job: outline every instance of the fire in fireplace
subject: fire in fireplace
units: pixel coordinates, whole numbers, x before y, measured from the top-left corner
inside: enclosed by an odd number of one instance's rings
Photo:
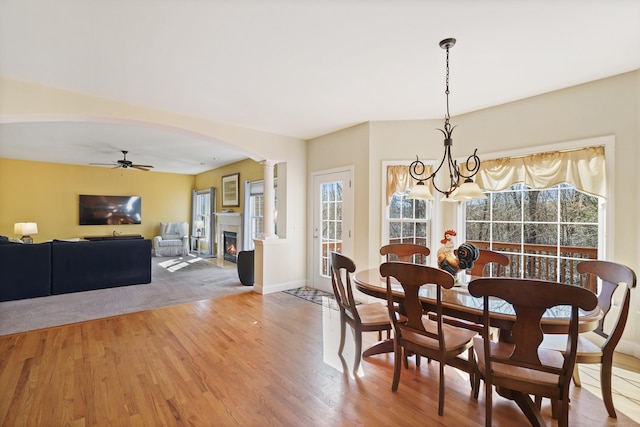
[[[224,259],[236,263],[237,261],[237,232],[225,231],[223,233],[224,255]]]

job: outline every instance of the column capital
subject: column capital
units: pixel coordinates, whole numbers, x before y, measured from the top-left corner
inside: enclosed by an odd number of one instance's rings
[[[275,167],[275,166],[277,163],[277,161],[269,159],[266,159],[259,162],[266,167]]]

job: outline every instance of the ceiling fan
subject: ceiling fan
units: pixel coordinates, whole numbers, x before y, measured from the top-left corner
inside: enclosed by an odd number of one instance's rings
[[[114,166],[114,168],[121,168],[125,169],[129,168],[133,168],[145,171],[147,171],[155,166],[147,165],[135,164],[131,161],[126,158],[128,151],[122,150],[123,155],[123,159],[112,163],[90,163],[90,165],[109,166]]]

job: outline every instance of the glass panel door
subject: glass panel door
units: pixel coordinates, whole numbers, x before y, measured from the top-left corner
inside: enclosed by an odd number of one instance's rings
[[[353,200],[351,182],[351,170],[315,175],[313,180],[314,184],[314,256],[313,265],[314,271],[312,278],[314,287],[328,292],[332,292],[330,276],[330,253],[334,251],[352,256],[352,242]]]

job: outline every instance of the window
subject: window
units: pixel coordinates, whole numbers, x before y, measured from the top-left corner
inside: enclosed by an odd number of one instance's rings
[[[407,191],[404,195],[394,194],[387,209],[387,215],[386,219],[388,235],[387,241],[391,244],[398,243],[411,243],[425,246],[429,246],[430,232],[429,234],[430,224],[427,213],[429,202],[425,200],[411,199],[406,198]]]
[[[601,213],[599,198],[580,191],[568,184],[561,184],[548,189],[536,190],[522,184],[517,184],[504,191],[488,193],[488,199],[471,201],[466,203],[466,239],[481,248],[505,253],[509,255],[511,263],[507,268],[506,274],[512,277],[518,277],[555,280],[566,283],[578,283],[580,279],[574,267],[581,259],[598,258],[599,232]]]
[[[547,152],[517,157],[484,161],[476,179],[481,188],[489,189],[488,199],[467,202],[465,208],[465,238],[479,247],[505,253],[510,257],[511,262],[505,271],[508,276],[558,281],[596,288],[593,283],[584,283],[588,278],[578,276],[575,265],[583,259],[597,259],[603,245],[604,213],[606,190],[604,146],[597,146],[570,150]]]
[[[408,165],[394,165],[388,164],[386,168],[386,193],[385,198],[387,202],[384,208],[383,224],[383,244],[410,243],[429,246],[430,238],[432,202],[424,200],[406,198],[413,183],[408,175]],[[430,173],[430,169],[424,173]]]
[[[243,246],[244,250],[251,250],[255,248],[253,240],[260,238],[264,231],[264,180],[258,180],[256,181],[246,181],[244,185],[244,197],[245,213],[243,217],[244,231],[245,229]],[[277,215],[277,178],[274,182],[274,194],[276,210],[275,215]],[[275,232],[277,233],[277,223]]]

